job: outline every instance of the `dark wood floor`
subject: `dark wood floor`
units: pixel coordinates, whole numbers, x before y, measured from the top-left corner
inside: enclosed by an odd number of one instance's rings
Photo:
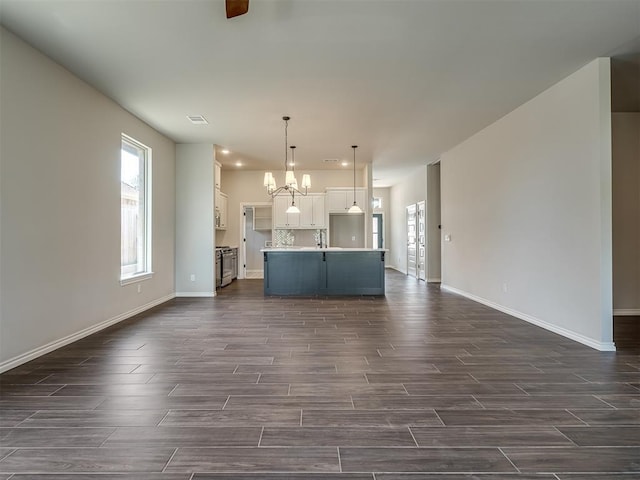
[[[214,299],[179,299],[17,368],[0,376],[0,479],[186,480],[190,479],[269,480],[513,480],[628,480],[640,478],[640,351],[637,342],[614,353],[599,352],[429,285],[390,271],[386,298],[264,298],[261,280],[237,281]]]

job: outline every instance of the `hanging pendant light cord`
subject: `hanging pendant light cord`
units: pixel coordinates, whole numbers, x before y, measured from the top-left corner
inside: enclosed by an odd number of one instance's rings
[[[287,166],[288,160],[288,121],[291,117],[286,116],[282,118],[285,122],[285,155],[284,159],[285,163],[285,174],[288,169],[288,164]]]
[[[353,151],[353,204],[355,207],[356,203],[356,183],[355,162],[355,154],[357,146],[355,144],[353,147],[352,145]]]

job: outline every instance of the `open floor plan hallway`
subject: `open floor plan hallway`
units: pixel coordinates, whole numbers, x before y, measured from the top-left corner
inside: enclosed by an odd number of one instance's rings
[[[180,298],[0,375],[0,479],[217,480],[375,480],[630,480],[640,478],[640,357],[637,343],[615,353],[602,353],[466,299],[392,271],[387,273],[386,297],[304,298],[263,297],[261,280],[236,281],[214,298]]]

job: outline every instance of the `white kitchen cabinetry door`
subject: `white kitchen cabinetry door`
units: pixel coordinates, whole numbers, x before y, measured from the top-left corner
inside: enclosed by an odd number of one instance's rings
[[[226,229],[228,224],[228,197],[225,193],[220,193],[219,197],[220,203],[220,229]]]
[[[300,220],[301,214],[287,214],[286,211],[292,202],[292,197],[289,195],[279,195],[274,198],[273,205],[273,212],[274,228],[298,228],[300,224]],[[301,197],[299,197],[295,204],[298,204]]]
[[[221,192],[216,187],[214,194],[215,229],[219,230],[226,229],[228,220],[228,199],[227,195]]]
[[[330,213],[345,213],[353,204],[353,189],[344,190],[327,190],[326,197],[326,204],[327,208]],[[356,190],[356,201],[358,206],[364,211],[370,210],[366,201],[366,190],[358,187]]]
[[[364,211],[368,211],[369,209],[366,203],[366,194],[364,190],[357,189],[355,193],[356,195],[356,202],[359,207]],[[353,206],[353,190],[346,191],[346,208],[347,210]]]
[[[307,196],[299,197],[296,203],[301,211],[299,224],[300,228],[316,229],[320,228],[324,228],[325,224],[324,214],[325,212],[324,207],[325,197],[324,195],[310,194]]]
[[[325,195],[316,195],[312,197],[313,215],[313,228],[320,229],[325,227]]]
[[[221,187],[221,164],[217,162],[215,162],[214,173],[214,181],[215,189],[220,189]]]
[[[346,191],[342,190],[331,190],[326,192],[326,205],[329,212],[344,212],[346,204]]]

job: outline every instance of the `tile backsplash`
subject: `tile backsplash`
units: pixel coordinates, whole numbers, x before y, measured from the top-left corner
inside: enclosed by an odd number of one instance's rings
[[[303,229],[273,229],[273,247],[286,247],[297,246],[312,247],[317,246],[320,242],[320,236],[322,232],[324,242],[326,242],[327,237],[327,233],[326,229],[305,230]]]

